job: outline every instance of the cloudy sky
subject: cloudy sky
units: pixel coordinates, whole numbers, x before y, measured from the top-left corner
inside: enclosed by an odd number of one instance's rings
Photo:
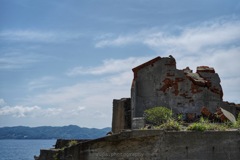
[[[131,69],[136,66],[157,56],[165,56],[172,55],[176,58],[178,70],[188,66],[195,71],[198,65],[208,65],[214,68],[221,78],[221,84],[223,88],[225,101],[240,103],[240,62],[240,0],[234,0],[126,0],[0,0],[0,127],[21,125],[28,126],[41,126],[45,125],[58,126],[73,124],[83,127],[93,127],[97,128],[110,127],[112,116],[112,100],[130,96],[130,87],[133,75]]]

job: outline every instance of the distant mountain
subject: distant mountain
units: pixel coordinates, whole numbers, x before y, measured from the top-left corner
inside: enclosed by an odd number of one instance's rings
[[[23,126],[11,127],[6,127],[0,128],[0,139],[92,139],[101,137],[106,135],[107,132],[111,131],[111,128],[107,127],[107,128],[100,129],[92,128],[82,128],[78,126],[74,125],[68,125],[70,126],[56,127],[47,126],[37,127],[27,127]]]

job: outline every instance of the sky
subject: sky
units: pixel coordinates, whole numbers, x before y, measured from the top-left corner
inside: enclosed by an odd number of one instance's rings
[[[240,62],[240,0],[234,0],[126,0],[0,0],[0,127],[9,126],[60,126],[74,124],[82,127],[97,128],[111,127],[112,117],[112,100],[130,96],[130,88],[133,77],[132,68],[158,56],[165,57],[171,55],[175,57],[178,69],[182,69],[188,66],[195,72],[197,66],[207,65],[215,68],[221,79],[221,83],[224,93],[223,100],[231,102],[240,103]]]

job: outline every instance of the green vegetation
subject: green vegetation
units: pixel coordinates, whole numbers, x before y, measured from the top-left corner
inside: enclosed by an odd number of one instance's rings
[[[172,111],[169,109],[165,107],[153,107],[155,108],[151,108],[144,111],[144,115],[146,122],[154,125],[158,125],[157,126],[162,124],[165,123],[172,118]]]
[[[155,128],[166,130],[177,130],[177,131],[181,129],[181,125],[179,124],[180,123],[174,120],[175,119],[171,119],[166,122]]]
[[[144,115],[146,121],[151,124],[155,126],[154,128],[156,129],[173,130],[180,130],[181,128],[181,126],[178,121],[177,121],[173,119],[173,115],[171,110],[165,107],[155,107],[147,110],[145,110]]]
[[[75,140],[70,140],[72,141],[69,141],[66,145],[59,149],[62,151],[66,148],[71,147],[78,144],[79,143]]]
[[[231,124],[233,123],[227,125],[230,127],[235,128],[240,128],[240,113],[239,113],[235,123]]]
[[[187,129],[190,130],[203,131],[207,130],[207,125],[202,123],[194,123],[190,125],[190,127],[189,125]]]
[[[239,112],[238,117],[236,123],[236,125],[240,126],[240,114]]]
[[[174,118],[171,110],[165,107],[155,107],[144,111],[144,117],[147,123],[148,124],[152,124],[154,129],[173,130],[184,130],[201,131],[212,130],[219,131],[223,131],[233,129],[240,129],[240,112],[239,114],[236,123],[233,123],[229,121],[224,123],[213,123],[209,122],[209,120],[202,117],[200,118],[198,122],[196,122],[189,124],[184,124],[188,126],[187,127],[183,125],[184,123],[182,119],[182,115],[178,115]]]
[[[208,129],[208,124],[209,124],[207,120],[205,120],[201,117],[199,122],[193,123],[187,127],[187,130],[193,130],[200,131],[204,131]]]
[[[203,131],[208,130],[218,130],[223,131],[227,129],[227,125],[223,123],[224,124],[216,123],[211,123],[206,119],[205,119],[202,117],[201,117],[199,122],[197,122],[190,124],[187,128],[187,130]]]

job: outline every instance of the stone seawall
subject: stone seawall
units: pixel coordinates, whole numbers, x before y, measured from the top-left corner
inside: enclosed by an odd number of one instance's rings
[[[182,131],[180,132],[168,132],[160,130],[135,130],[133,131],[126,131],[121,133],[77,144],[77,145],[61,150],[56,154],[56,152],[51,152],[56,155],[48,156],[49,157],[53,157],[60,160],[110,160],[114,159],[121,160],[179,160],[216,160],[214,159],[223,160],[229,159],[234,160],[239,160],[240,156],[240,131],[217,131],[195,132]],[[43,159],[46,160],[53,160],[51,159]],[[39,160],[44,160],[40,158]]]

